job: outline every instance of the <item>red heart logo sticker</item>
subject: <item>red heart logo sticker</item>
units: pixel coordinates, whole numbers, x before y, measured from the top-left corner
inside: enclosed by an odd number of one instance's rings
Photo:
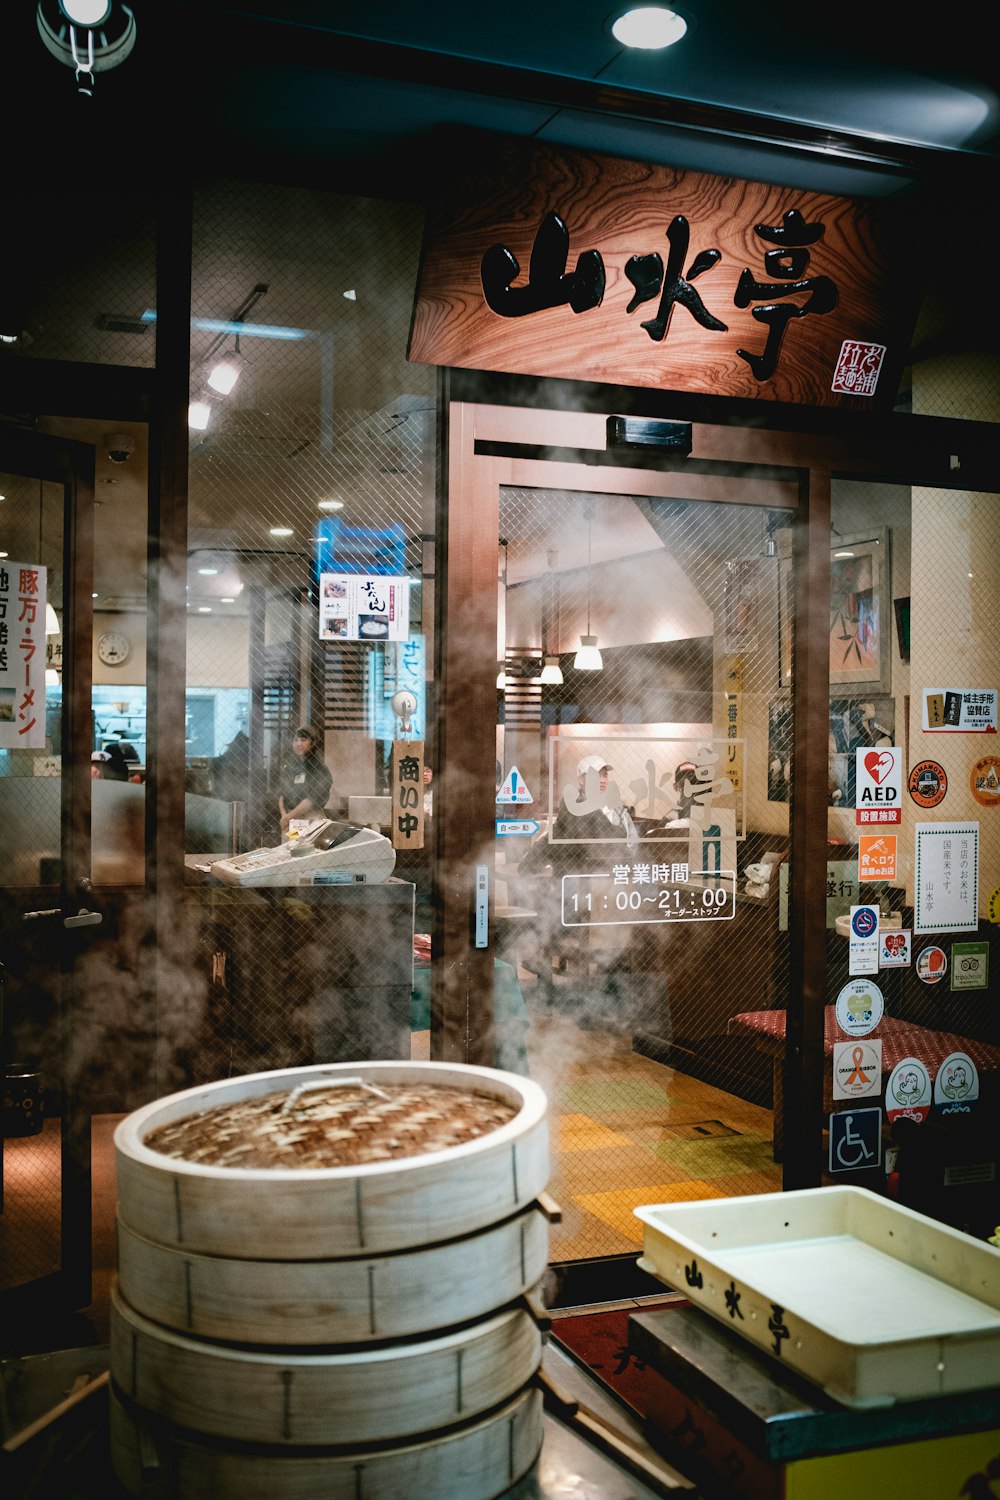
[[[894,757],[889,751],[885,750],[881,752],[871,751],[865,755],[864,760],[865,769],[878,786],[888,777],[895,763]]]

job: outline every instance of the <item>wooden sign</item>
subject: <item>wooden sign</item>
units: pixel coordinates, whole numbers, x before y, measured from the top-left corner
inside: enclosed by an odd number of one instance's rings
[[[422,741],[394,739],[392,744],[391,767],[392,822],[391,841],[394,849],[422,849],[424,845],[424,745]]]
[[[409,352],[413,362],[710,394],[859,409],[892,406],[915,309],[912,286],[899,253],[899,214],[882,201],[874,203],[522,143],[504,143],[476,163],[475,173],[452,183],[447,201],[429,211]]]

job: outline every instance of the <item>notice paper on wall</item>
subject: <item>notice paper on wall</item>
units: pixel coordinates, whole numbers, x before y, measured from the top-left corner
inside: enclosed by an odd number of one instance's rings
[[[924,823],[916,825],[914,933],[940,932],[978,931],[979,822],[942,824]]]

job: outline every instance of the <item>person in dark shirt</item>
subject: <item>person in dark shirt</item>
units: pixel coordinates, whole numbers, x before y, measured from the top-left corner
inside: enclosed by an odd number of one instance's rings
[[[282,834],[287,832],[292,819],[315,817],[323,815],[332,787],[332,776],[319,751],[319,736],[310,726],[302,726],[296,730],[293,737],[291,754],[282,767],[279,782],[278,811]]]
[[[129,780],[129,770],[127,761],[120,745],[112,740],[103,751],[95,751],[91,758],[91,775],[93,779],[101,779],[125,782]]]

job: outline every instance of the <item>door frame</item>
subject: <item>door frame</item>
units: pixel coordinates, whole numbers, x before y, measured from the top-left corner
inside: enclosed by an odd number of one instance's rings
[[[61,734],[62,742],[59,909],[64,917],[78,912],[90,881],[91,783],[90,774],[94,477],[94,449],[88,444],[29,431],[0,429],[0,469],[59,484],[63,492],[63,637],[72,646],[64,654]],[[32,1312],[77,1309],[90,1301],[92,1285],[91,1119],[74,1086],[66,1055],[74,1006],[74,972],[77,944],[62,929],[56,982],[60,1066],[60,1269],[0,1293],[0,1315],[16,1312],[19,1319]],[[39,941],[45,943],[53,928],[39,928]],[[50,896],[35,903],[49,907]],[[0,1172],[4,1167],[0,1142]]]
[[[838,431],[801,429],[816,414],[781,408],[764,427],[758,405],[751,426],[735,403],[719,402],[707,421],[702,402],[690,422],[692,445],[689,457],[622,455],[608,449],[607,416],[636,411],[635,393],[585,386],[574,409],[567,409],[577,389],[568,383],[468,379],[449,371],[442,380],[443,455],[438,534],[444,538],[437,626],[442,783],[435,832],[438,876],[431,1019],[432,1057],[490,1065],[494,1056],[492,1003],[494,791],[483,768],[494,765],[497,544],[501,485],[721,499],[795,509],[800,522],[793,529],[794,598],[793,749],[795,788],[790,808],[789,976],[784,1077],[785,1140],[783,1188],[815,1187],[821,1179],[823,1034],[826,969],[825,891],[826,887],[831,492],[834,476],[968,489],[994,470],[987,424],[907,417],[867,428],[860,424]],[[488,943],[477,948],[475,937],[477,869],[485,866],[490,891]],[[652,401],[646,414],[674,416]],[[682,420],[689,420],[690,403],[677,403]]]

